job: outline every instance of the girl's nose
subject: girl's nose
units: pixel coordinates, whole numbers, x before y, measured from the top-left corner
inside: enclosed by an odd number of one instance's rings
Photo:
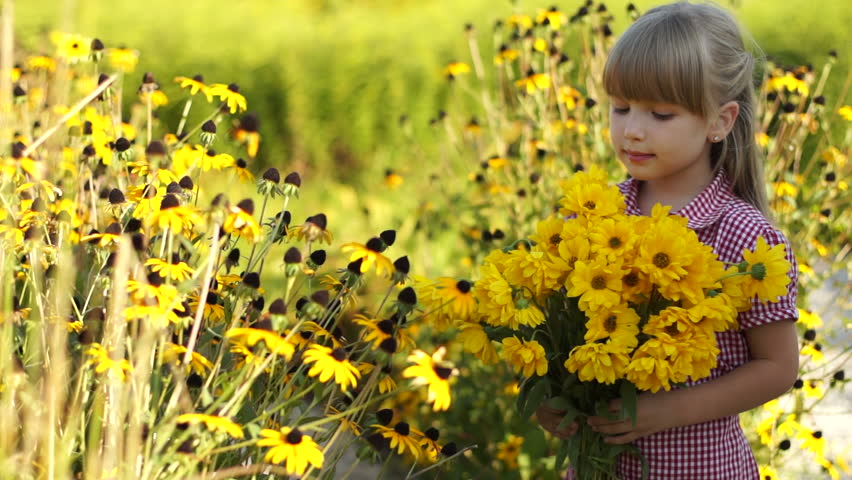
[[[644,139],[645,135],[644,129],[640,120],[636,115],[631,115],[630,112],[625,120],[624,136],[631,140],[640,140]]]

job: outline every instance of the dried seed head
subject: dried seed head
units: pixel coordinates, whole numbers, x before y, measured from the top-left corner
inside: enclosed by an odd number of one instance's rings
[[[243,276],[242,283],[250,288],[254,289],[258,289],[260,286],[260,278],[257,272],[249,272]]]
[[[123,137],[121,137],[114,142],[114,148],[117,152],[121,153],[126,151],[132,146],[129,140]]]
[[[167,153],[166,147],[164,143],[158,140],[153,140],[155,141],[150,142],[145,151],[146,155],[151,156],[165,156]]]
[[[300,250],[296,247],[290,247],[286,252],[284,256],[284,262],[287,264],[298,264],[302,262],[302,256]]]
[[[302,186],[301,185],[301,178],[298,172],[290,172],[285,178],[284,183],[298,187]]]
[[[382,232],[381,231],[380,236],[381,240],[388,246],[392,246],[395,242],[396,234],[395,230],[386,230]]]
[[[192,179],[188,176],[186,175],[180,179],[179,183],[180,187],[184,189],[185,190],[192,190],[194,187],[194,183]]]
[[[270,167],[263,173],[262,178],[273,183],[278,184],[280,181],[280,174],[277,168],[273,167]]]
[[[212,120],[208,120],[202,124],[201,129],[204,132],[211,134],[216,134],[217,132],[217,128],[216,123]]]
[[[91,45],[91,50],[95,52],[99,52],[104,50],[105,47],[103,43],[100,39],[96,38],[92,40]]]
[[[281,298],[277,298],[270,304],[269,309],[269,313],[275,315],[283,315],[287,313],[287,307],[285,301]]]
[[[320,266],[324,264],[326,260],[327,255],[325,250],[319,249],[321,250],[316,250],[311,253],[309,258],[315,265]]]
[[[394,261],[393,265],[396,271],[403,274],[408,274],[410,270],[410,264],[407,256],[403,256]]]
[[[254,211],[254,204],[253,200],[249,198],[250,199],[245,199],[240,201],[237,205],[238,209],[239,208],[249,215],[253,215]]]

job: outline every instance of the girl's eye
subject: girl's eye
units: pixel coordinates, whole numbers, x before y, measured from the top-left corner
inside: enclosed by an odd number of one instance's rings
[[[623,108],[619,108],[614,106],[612,106],[612,111],[617,114],[624,114],[630,111],[628,107]]]
[[[662,121],[668,120],[674,117],[674,115],[672,114],[668,114],[653,112],[653,116],[658,120],[664,120]]]

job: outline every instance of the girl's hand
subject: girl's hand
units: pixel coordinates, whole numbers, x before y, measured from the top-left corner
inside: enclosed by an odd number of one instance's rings
[[[543,404],[537,408],[535,415],[542,427],[553,435],[562,439],[566,439],[576,433],[578,429],[578,425],[575,421],[565,427],[558,429],[559,425],[563,419],[565,414],[563,410],[554,409]]]
[[[595,431],[604,435],[605,442],[609,444],[626,444],[638,439],[675,426],[676,422],[671,421],[676,413],[667,409],[665,400],[666,392],[662,392],[655,394],[645,393],[640,395],[637,400],[636,422],[634,426],[632,419],[610,419],[602,417],[590,417],[587,422]],[[609,411],[615,415],[619,415],[621,411],[621,400],[617,399],[610,402]]]

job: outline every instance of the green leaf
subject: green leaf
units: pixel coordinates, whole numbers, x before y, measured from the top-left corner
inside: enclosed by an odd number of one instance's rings
[[[561,442],[557,450],[555,466],[556,470],[562,470],[564,466],[566,458],[572,457],[576,459],[577,451],[577,447],[573,444],[576,443],[569,440]]]
[[[620,385],[619,393],[622,401],[621,406],[621,412],[622,418],[630,418],[634,427],[635,427],[637,418],[637,389],[633,383],[625,381]]]
[[[549,382],[543,379],[535,382],[530,388],[528,393],[522,403],[519,395],[519,401],[518,405],[520,413],[523,418],[527,418],[531,417],[535,410],[543,403],[545,398],[550,394]]]

